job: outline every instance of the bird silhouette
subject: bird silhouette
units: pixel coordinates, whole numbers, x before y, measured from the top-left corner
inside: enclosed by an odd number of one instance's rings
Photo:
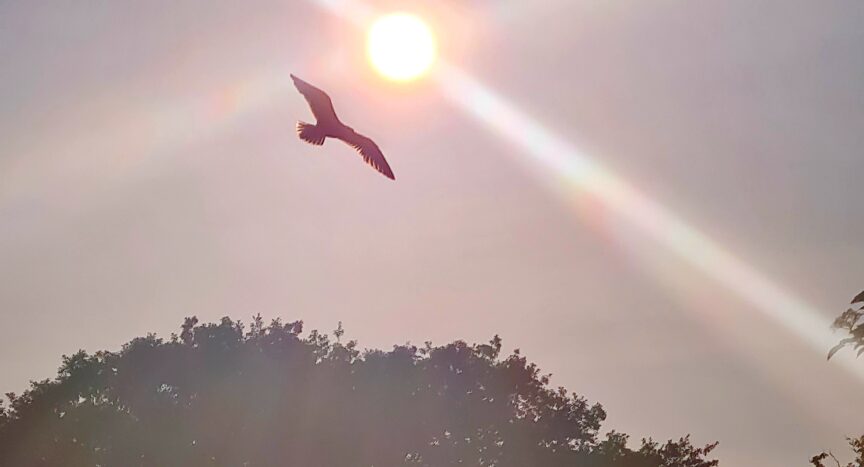
[[[355,148],[365,161],[379,172],[390,179],[395,180],[395,176],[376,143],[369,138],[358,133],[352,128],[341,122],[336,114],[330,97],[322,90],[291,74],[295,86],[307,101],[316,120],[315,125],[301,121],[297,122],[297,129],[298,135],[302,140],[314,145],[323,145],[327,137],[336,138]]]

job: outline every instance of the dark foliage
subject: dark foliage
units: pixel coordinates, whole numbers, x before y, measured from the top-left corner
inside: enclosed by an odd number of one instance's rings
[[[613,431],[601,439],[599,433],[605,413],[602,407],[549,384],[549,379],[517,352],[501,358],[501,340],[497,337],[488,344],[470,345],[460,341],[441,347],[396,346],[390,351],[359,351],[355,342],[343,342],[341,324],[333,339],[314,331],[303,337],[302,322],[264,324],[257,316],[248,328],[225,317],[219,324],[199,324],[195,318],[186,319],[180,334],[164,340],[153,335],[132,340],[118,352],[79,353],[64,357],[56,380],[36,382],[22,395],[8,394],[8,407],[0,406],[0,465],[25,467],[60,466],[247,466],[339,467],[344,466],[498,466],[714,467],[718,462],[706,459],[717,443],[695,448],[687,437],[661,444],[645,439],[638,450],[627,449],[627,436]]]
[[[856,352],[859,357],[864,351],[864,318],[864,290],[851,301],[851,307],[838,317],[833,324],[834,329],[845,330],[848,335],[829,351],[828,360],[838,351],[847,346],[851,346]]]
[[[850,345],[859,357],[864,351],[864,317],[864,290],[852,299],[850,308],[838,317],[833,324],[834,329],[845,330],[849,336],[843,339],[829,351],[828,356],[829,360],[838,350]],[[857,438],[847,438],[855,457],[854,461],[844,465],[831,452],[824,452],[810,459],[810,463],[817,467],[827,467],[831,466],[842,467],[864,467],[864,436]]]
[[[843,465],[831,452],[824,452],[812,458],[811,459],[810,463],[816,467],[830,467],[834,466],[839,467],[864,467],[864,436],[857,438],[847,438],[855,456],[853,461]]]

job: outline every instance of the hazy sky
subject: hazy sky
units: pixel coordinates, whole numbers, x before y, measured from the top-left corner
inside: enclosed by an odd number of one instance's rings
[[[111,348],[151,330],[165,335],[179,328],[184,316],[249,318],[252,314],[305,320],[310,327],[333,330],[339,320],[364,347],[383,347],[406,342],[485,341],[498,332],[508,347],[519,347],[559,384],[605,405],[610,415],[606,428],[663,439],[691,433],[697,443],[719,440],[721,465],[763,467],[802,465],[823,448],[843,452],[844,436],[863,433],[864,384],[698,271],[609,217],[600,203],[557,193],[519,162],[521,151],[444,99],[433,79],[402,87],[382,81],[365,64],[362,33],[307,0],[235,2],[207,0],[118,2],[70,1],[0,1],[0,391],[24,389],[27,380],[52,377],[63,353]],[[864,2],[767,1],[431,0],[393,4],[426,13],[442,40],[441,54],[677,214],[831,318],[864,286],[864,184]],[[399,180],[391,184],[339,143],[313,148],[295,138],[294,121],[311,117],[304,101],[290,86],[289,70],[329,91],[343,120],[378,140]]]

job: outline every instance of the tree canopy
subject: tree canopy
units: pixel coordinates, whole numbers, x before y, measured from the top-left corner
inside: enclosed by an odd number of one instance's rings
[[[390,351],[359,349],[355,341],[344,341],[341,324],[332,337],[313,331],[304,336],[302,321],[284,323],[277,319],[266,325],[259,315],[247,327],[226,317],[218,323],[200,324],[196,318],[187,318],[179,333],[166,340],[153,335],[134,339],[115,352],[78,353],[63,357],[56,379],[34,382],[22,395],[8,394],[8,406],[0,406],[0,465],[29,467],[46,466],[273,466],[332,467],[347,466],[644,467],[714,467],[718,462],[707,458],[717,443],[696,448],[687,437],[661,444],[649,439],[635,449],[628,448],[628,436],[614,431],[601,435],[601,424],[607,416],[603,408],[563,389],[551,387],[549,378],[517,351],[503,357],[498,336],[486,344],[470,345],[460,340],[443,346],[396,346]]]

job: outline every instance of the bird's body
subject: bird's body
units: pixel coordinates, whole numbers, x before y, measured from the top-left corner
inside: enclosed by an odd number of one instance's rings
[[[291,77],[298,91],[305,97],[316,120],[315,125],[300,121],[297,125],[297,131],[300,138],[313,145],[323,145],[327,138],[336,138],[355,148],[368,164],[390,179],[395,179],[393,173],[378,146],[369,138],[358,133],[352,128],[341,122],[336,114],[330,97],[323,91],[315,87],[292,74]]]

